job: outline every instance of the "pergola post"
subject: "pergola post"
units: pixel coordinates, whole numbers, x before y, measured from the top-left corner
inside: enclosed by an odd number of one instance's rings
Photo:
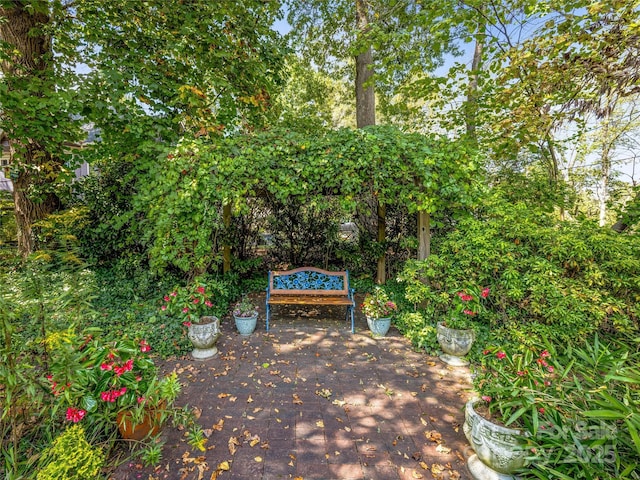
[[[225,274],[231,271],[231,248],[227,241],[223,247],[223,273]],[[231,205],[227,202],[223,207],[223,222],[226,230],[228,230],[231,224]]]
[[[430,254],[430,216],[429,212],[425,211],[418,211],[418,235],[419,243],[417,257],[418,260],[425,260]]]
[[[386,234],[386,206],[378,202],[377,206],[378,228],[378,232],[377,241],[381,244],[385,242]],[[376,283],[380,285],[384,284],[386,280],[386,252],[382,252],[381,256],[378,258]]]

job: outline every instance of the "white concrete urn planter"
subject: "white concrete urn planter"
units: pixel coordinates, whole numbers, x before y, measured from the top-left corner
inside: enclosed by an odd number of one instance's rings
[[[199,360],[204,360],[212,357],[216,355],[218,351],[216,344],[221,334],[218,318],[213,316],[202,316],[199,323],[193,323],[188,326],[188,339],[192,342],[194,349],[191,354],[194,359]]]
[[[443,322],[437,322],[437,339],[443,352],[439,359],[452,366],[465,366],[469,364],[467,360],[463,358],[470,350],[476,337],[475,330],[471,329],[465,330],[454,329],[446,327]]]
[[[463,427],[464,432],[475,453],[468,460],[468,468],[475,480],[510,480],[519,478],[514,476],[514,472],[525,466],[527,453],[522,440],[522,431],[498,425],[484,418],[475,411],[474,406],[479,400],[469,400],[465,407],[465,421]]]

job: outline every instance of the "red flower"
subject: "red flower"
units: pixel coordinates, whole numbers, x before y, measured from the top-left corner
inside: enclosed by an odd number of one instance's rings
[[[196,291],[201,294],[204,294],[205,292],[205,288],[202,286],[198,286],[200,287],[197,287]]]
[[[500,351],[496,353],[496,357],[499,359],[503,359],[507,356],[506,355],[504,352]]]
[[[550,353],[546,350],[545,349],[542,353],[541,351],[540,357],[543,358],[550,357]]]
[[[170,295],[170,296],[175,297],[177,296],[177,292],[173,291],[175,292],[171,292]]]
[[[525,371],[519,371],[518,370],[517,375],[523,377],[521,376],[525,376]]]
[[[463,292],[458,292],[458,294],[457,294],[461,299],[463,301],[469,301],[473,300],[473,296],[465,293]]]
[[[205,304],[208,307],[212,307],[213,305],[213,303],[211,301],[207,300],[206,299]]]
[[[491,402],[492,398],[493,397],[489,396],[486,395],[481,397],[482,399],[483,400],[487,402]]]
[[[185,306],[182,310],[182,313],[188,313],[189,311],[190,310],[186,307]]]
[[[166,305],[162,305],[161,308],[161,310],[165,311],[167,308],[167,306]]]
[[[66,420],[71,422],[76,423],[82,420],[86,413],[86,411],[84,410],[73,407],[69,407],[66,412]]]
[[[550,373],[553,373],[554,371],[554,367],[552,366],[548,366],[547,369]]]
[[[476,313],[470,310],[466,309],[462,311],[464,312],[463,313],[470,316],[474,316],[475,314]]]
[[[138,404],[143,403],[145,401],[145,397],[143,396],[139,396],[137,399]]]
[[[168,302],[170,299],[171,298],[167,295],[166,294],[163,298],[165,302],[166,301]]]
[[[143,353],[149,352],[151,349],[150,345],[145,341],[147,340],[141,340],[139,344],[140,348],[140,351]]]
[[[483,289],[481,293],[482,298],[487,298],[490,292],[490,291],[489,287],[487,287]]]
[[[537,359],[537,363],[545,367],[549,366],[548,365],[546,361],[541,358],[539,359]]]
[[[113,360],[115,358],[115,354],[113,352],[109,352],[107,355],[107,357],[109,360]]]
[[[187,327],[190,327],[191,326],[191,322],[187,321],[183,322],[183,325]]]
[[[545,413],[545,409],[541,407],[538,410],[540,414],[544,414]]]
[[[113,363],[109,363],[105,362],[100,365],[100,369],[103,371],[108,371],[112,370],[113,366]]]
[[[491,353],[489,349],[485,349],[484,351],[483,349],[483,354],[486,355],[490,353]]]
[[[196,304],[197,304],[201,301],[197,298],[195,298],[194,300],[193,298],[193,303]]]

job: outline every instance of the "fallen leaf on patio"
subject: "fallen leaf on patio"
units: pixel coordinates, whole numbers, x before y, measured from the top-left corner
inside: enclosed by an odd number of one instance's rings
[[[224,423],[224,419],[220,419],[217,423],[212,426],[212,429],[217,431],[221,431],[223,428]]]
[[[320,428],[324,428],[324,425],[323,420],[320,420],[316,422],[316,426]]]
[[[426,384],[422,384],[421,387],[420,386],[422,392],[426,392],[427,388],[427,385]]]
[[[421,463],[420,461],[420,466],[425,470],[429,470],[429,467],[426,463],[422,461]]]
[[[418,392],[410,392],[413,397],[416,397],[418,394]]]
[[[233,396],[229,398],[230,403],[231,402],[235,402],[237,399],[237,397],[235,396]]]
[[[462,454],[458,451],[457,450],[454,452],[456,456],[460,461],[464,462],[465,460],[465,459]]]
[[[427,363],[426,361],[426,365],[429,366],[436,366],[436,362],[432,361],[428,361]]]
[[[259,463],[262,462],[263,459],[261,458],[263,457],[257,456],[254,459],[255,461]]]
[[[344,430],[348,432],[351,432],[351,428],[349,427],[344,427]]]
[[[279,375],[281,371],[279,370],[271,370],[269,373],[272,375]]]
[[[250,394],[247,400],[247,403],[252,403],[255,401],[253,400],[251,395]]]
[[[254,408],[253,413],[257,413],[263,410],[263,408],[261,407],[256,407],[258,408]]]
[[[332,396],[332,392],[330,389],[324,388],[325,389],[317,390],[316,389],[315,394],[322,397],[327,399]]]
[[[432,464],[431,467],[431,473],[435,476],[437,476],[441,474],[445,471],[445,467],[442,465],[436,464]]]
[[[419,452],[415,452],[412,454],[412,458],[416,461],[420,461],[422,457],[422,454]]]
[[[283,377],[283,382],[286,383],[291,383],[292,381],[293,380],[289,377],[285,377],[284,379]]]
[[[429,418],[431,422],[435,422],[433,423],[437,422],[437,419],[435,417],[431,416]]]
[[[270,364],[266,362],[262,364],[262,367],[265,368],[269,368]]]
[[[451,452],[451,448],[446,447],[442,444],[440,444],[436,447],[436,451],[440,453],[447,454]]]
[[[426,420],[425,419],[421,417],[420,419],[421,423],[425,426],[428,424]]]
[[[230,437],[229,441],[228,442],[228,447],[231,454],[232,456],[236,453],[238,445],[240,447],[240,443],[236,437]]]
[[[300,399],[298,394],[293,394],[293,404],[302,405],[303,403],[304,402]]]
[[[219,395],[218,393],[218,398],[222,399],[227,397],[231,395],[227,393],[220,393]]]
[[[195,419],[199,419],[201,415],[202,411],[201,409],[197,407],[193,407],[192,409],[192,413],[193,413]]]
[[[333,400],[332,404],[340,406],[344,406],[346,403],[346,401],[335,399],[337,400]]]
[[[442,435],[438,432],[434,430],[426,432],[425,431],[425,435],[427,439],[435,443],[440,443],[442,440]]]
[[[423,475],[418,472],[414,470],[413,472],[412,470],[412,478],[414,478],[419,479],[424,478]]]
[[[275,388],[275,384],[272,382],[267,382],[269,383],[265,383],[264,386],[267,387]]]
[[[457,471],[453,470],[449,472],[449,480],[459,480],[460,478],[460,473]]]
[[[260,443],[260,438],[256,435],[249,443],[251,447],[253,447],[259,443]]]
[[[213,431],[213,429],[203,429],[203,433],[206,438],[208,438],[212,435]]]

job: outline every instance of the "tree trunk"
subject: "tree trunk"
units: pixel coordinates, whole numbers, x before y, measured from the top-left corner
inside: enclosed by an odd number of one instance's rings
[[[477,121],[477,105],[479,72],[481,68],[482,56],[484,44],[485,27],[485,22],[482,15],[480,15],[475,40],[475,46],[471,69],[471,74],[469,82],[465,113],[466,117],[466,132],[468,137],[475,143],[477,143],[476,129]],[[484,6],[481,6],[481,13],[484,9]]]
[[[36,242],[33,232],[33,224],[55,210],[60,205],[57,196],[47,187],[60,171],[60,161],[52,156],[36,139],[26,138],[15,138],[13,130],[14,119],[10,117],[11,112],[4,112],[3,126],[10,143],[10,160],[14,190],[13,194],[15,214],[18,231],[18,251],[24,258],[35,250]],[[50,19],[39,9],[28,9],[28,2],[16,1],[3,2],[0,8],[0,17],[4,17],[5,21],[0,22],[0,41],[6,42],[10,47],[11,57],[3,60],[0,64],[4,78],[4,82],[9,91],[21,88],[15,85],[15,79],[45,77],[51,60],[50,39],[41,32]],[[43,2],[39,7],[45,7],[47,2]]]
[[[638,218],[637,215],[629,215],[627,212],[631,211],[640,211],[640,192],[638,192],[634,198],[626,205],[626,212],[620,216],[616,222],[611,228],[617,233],[621,233],[628,229],[632,225],[637,222]]]
[[[369,125],[375,125],[375,93],[373,83],[369,82],[373,74],[372,48],[369,46],[366,50],[356,56],[356,80],[355,84],[356,96],[356,123],[358,129]],[[368,21],[367,8],[364,0],[356,0],[356,18],[357,28],[361,36],[366,34],[368,27]]]

